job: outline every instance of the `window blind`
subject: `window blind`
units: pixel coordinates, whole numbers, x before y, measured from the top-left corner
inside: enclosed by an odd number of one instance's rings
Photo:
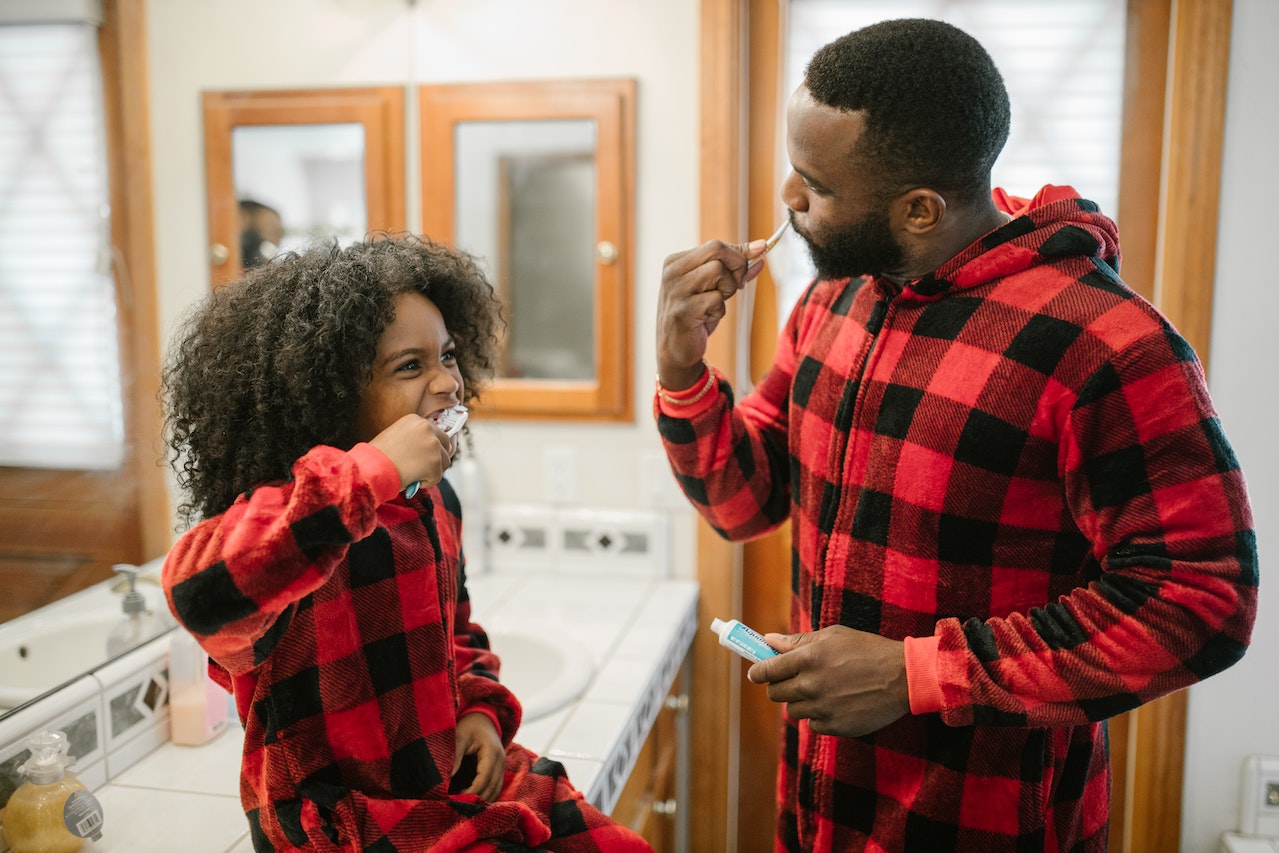
[[[789,0],[785,32],[783,98],[802,83],[804,69],[815,50],[843,34],[881,20],[914,17],[942,19],[968,32],[986,48],[1001,71],[1012,105],[1011,137],[992,171],[992,183],[1017,196],[1031,197],[1045,184],[1068,184],[1096,203],[1113,219],[1117,214],[1126,16],[1126,0],[892,0]],[[811,279],[812,269],[801,240],[793,235],[770,256],[770,271],[780,286],[780,320],[784,321],[794,300]],[[783,143],[778,184],[787,168]]]
[[[110,263],[108,188],[100,64],[93,24],[79,23],[0,25],[0,465],[39,468],[112,470],[122,465],[125,447],[116,294]]]

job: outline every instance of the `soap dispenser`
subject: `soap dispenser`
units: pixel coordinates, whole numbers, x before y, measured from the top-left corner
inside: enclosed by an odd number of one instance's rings
[[[138,567],[126,564],[118,564],[113,567],[113,571],[126,575],[128,579],[128,590],[123,598],[122,607],[125,618],[111,629],[107,641],[107,655],[113,657],[134,647],[144,641],[158,635],[165,627],[155,615],[148,610],[146,599],[136,588]]]
[[[73,853],[81,849],[86,837],[98,840],[102,835],[103,815],[99,802],[75,776],[65,769],[75,760],[68,754],[68,739],[63,731],[38,731],[25,741],[31,757],[17,769],[29,778],[12,793],[3,812],[4,837],[13,853]]]

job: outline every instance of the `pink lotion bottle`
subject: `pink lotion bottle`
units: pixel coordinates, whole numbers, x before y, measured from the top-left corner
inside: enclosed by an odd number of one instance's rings
[[[208,675],[208,655],[191,634],[179,627],[172,633],[169,652],[170,720],[170,734],[172,742],[179,745],[196,746],[206,743],[226,728],[228,723],[227,692]]]

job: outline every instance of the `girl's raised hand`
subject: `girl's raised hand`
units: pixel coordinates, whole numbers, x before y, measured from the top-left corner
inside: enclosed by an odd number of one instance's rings
[[[395,465],[400,474],[402,488],[416,482],[428,487],[438,484],[449,467],[455,447],[454,439],[450,437],[430,420],[414,414],[409,414],[400,418],[368,442],[383,452]]]

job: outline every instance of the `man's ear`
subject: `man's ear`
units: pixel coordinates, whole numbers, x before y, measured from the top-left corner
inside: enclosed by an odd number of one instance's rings
[[[937,228],[946,215],[947,205],[945,200],[937,191],[924,187],[919,187],[904,193],[895,200],[893,205],[895,218],[899,221],[893,223],[909,234],[921,236]]]

